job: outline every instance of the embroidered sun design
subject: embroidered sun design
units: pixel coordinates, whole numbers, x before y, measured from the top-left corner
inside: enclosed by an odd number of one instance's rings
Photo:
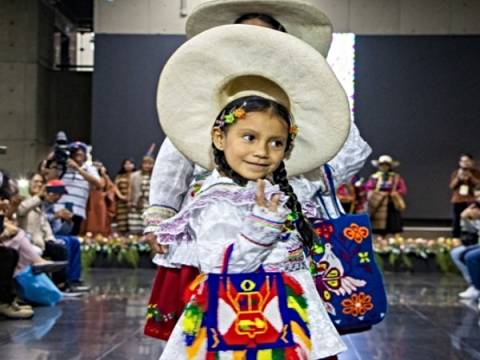
[[[362,243],[364,239],[368,237],[370,233],[368,228],[359,226],[358,224],[352,223],[349,227],[345,228],[343,233],[346,238],[350,240],[354,241],[358,244]]]

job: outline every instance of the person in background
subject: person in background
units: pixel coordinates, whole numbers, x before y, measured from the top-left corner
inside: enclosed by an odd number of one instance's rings
[[[116,230],[121,233],[128,233],[129,229],[128,224],[128,211],[129,213],[128,203],[130,183],[130,178],[132,174],[135,170],[135,164],[133,160],[129,159],[124,159],[121,166],[120,170],[115,178],[116,194],[117,199],[116,204],[116,212],[115,216]]]
[[[343,208],[346,213],[354,213],[356,204],[356,197],[355,190],[354,186],[352,182],[349,182],[342,184],[338,187],[337,192],[337,196],[340,201]]]
[[[56,239],[64,242],[68,251],[68,261],[67,277],[70,289],[77,292],[90,290],[88,286],[82,286],[81,275],[81,250],[79,238],[71,235],[72,229],[75,225],[73,220],[74,216],[72,212],[64,208],[56,209],[56,204],[59,199],[67,194],[65,183],[61,180],[52,180],[47,183],[45,201],[43,204],[43,210],[51,227]]]
[[[71,220],[72,226],[70,235],[77,235],[80,233],[81,225],[86,216],[86,208],[91,186],[102,187],[102,183],[97,170],[94,166],[86,164],[88,148],[87,145],[81,142],[74,142],[69,146],[70,152],[70,157],[67,161],[67,170],[62,178],[67,192],[63,195],[55,206],[55,210],[65,209],[74,214]]]
[[[401,212],[404,210],[405,205],[403,199],[407,192],[407,188],[404,179],[397,173],[393,169],[400,164],[393,160],[391,156],[387,155],[382,155],[377,160],[372,160],[372,165],[379,169],[371,175],[365,186],[367,191],[368,205],[372,222],[373,232],[381,235],[401,233],[403,229]]]
[[[460,271],[466,282],[469,285],[467,289],[458,294],[461,299],[478,299],[480,296],[480,287],[475,286],[474,276],[480,276],[479,272],[475,272],[475,257],[470,257],[470,270],[467,266],[467,257],[469,257],[471,251],[480,248],[479,242],[480,224],[480,186],[477,186],[474,191],[475,202],[469,205],[460,215],[461,221],[461,239],[462,245],[451,250],[450,254],[453,261]]]
[[[15,271],[14,277],[29,266],[31,266],[34,273],[39,273],[44,272],[51,273],[59,271],[65,268],[67,262],[61,261],[52,261],[44,259],[41,255],[42,251],[36,246],[32,244],[28,235],[21,229],[17,225],[13,219],[16,217],[16,211],[18,207],[17,203],[12,204],[11,200],[14,198],[21,198],[18,193],[18,188],[15,184],[4,171],[0,171],[0,202],[1,206],[0,213],[0,246],[2,246],[13,249],[18,253],[19,257]]]
[[[17,217],[19,226],[29,234],[34,245],[38,247],[43,251],[42,256],[55,261],[68,261],[68,254],[66,246],[64,242],[55,239],[51,228],[47,218],[41,207],[46,198],[45,181],[42,175],[38,173],[34,173],[29,180],[29,197],[23,200],[19,205],[17,211]],[[52,274],[52,279],[61,291],[67,288],[67,268]]]
[[[100,234],[104,236],[107,236],[111,234],[111,220],[115,212],[115,192],[114,188],[115,186],[108,175],[106,167],[100,162],[96,161],[92,164],[97,170],[100,176],[101,187],[94,185],[91,188],[87,205],[87,215],[83,225],[82,233]]]
[[[455,238],[460,238],[461,232],[460,215],[469,205],[475,201],[473,190],[477,185],[480,185],[480,170],[476,169],[473,156],[469,154],[462,154],[458,164],[458,168],[451,174],[449,186],[452,192],[451,201],[453,210],[452,231],[452,236]]]
[[[130,179],[129,198],[129,231],[133,234],[143,234],[144,222],[142,216],[143,212],[149,207],[150,181],[155,159],[154,152],[155,148],[155,144],[152,144],[143,158],[140,169],[132,174]]]
[[[4,246],[0,242],[0,315],[1,315],[9,319],[28,319],[33,317],[34,313],[31,306],[21,306],[15,302],[14,282],[13,281],[14,273],[19,260],[19,254],[15,249]],[[9,207],[10,189],[8,176],[4,175],[4,172],[0,171],[0,239],[6,239],[5,228],[4,224],[5,218],[5,213]]]

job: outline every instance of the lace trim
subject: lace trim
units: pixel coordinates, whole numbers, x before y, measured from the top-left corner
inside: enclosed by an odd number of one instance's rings
[[[235,185],[236,189],[232,189],[231,184],[217,183],[198,193],[196,199],[188,206],[183,209],[173,218],[165,221],[159,225],[156,233],[158,237],[158,242],[162,244],[169,244],[181,241],[191,241],[192,237],[188,225],[191,214],[196,210],[200,210],[210,205],[225,201],[236,207],[255,204],[256,190],[254,186],[248,186],[245,188],[241,188]],[[282,194],[277,185],[269,186],[265,189],[265,198],[270,199],[277,194]]]
[[[144,221],[146,225],[143,233],[150,233],[158,231],[161,223],[170,218],[174,216],[177,212],[173,209],[169,207],[155,206],[151,206],[144,212],[143,217]]]

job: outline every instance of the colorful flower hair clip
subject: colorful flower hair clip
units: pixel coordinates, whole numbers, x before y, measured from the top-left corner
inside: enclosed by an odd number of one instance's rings
[[[289,133],[293,141],[295,139],[298,134],[299,130],[298,126],[294,124],[290,127]]]
[[[216,120],[215,125],[216,126],[222,128],[227,124],[233,124],[236,120],[240,119],[244,119],[247,113],[244,107],[247,104],[243,104],[243,105],[233,110],[227,114],[223,114],[220,118]]]

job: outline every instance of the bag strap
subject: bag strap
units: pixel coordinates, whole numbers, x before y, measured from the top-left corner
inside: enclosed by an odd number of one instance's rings
[[[324,166],[324,171],[327,178],[327,186],[330,193],[331,198],[336,210],[340,216],[346,215],[344,211],[339,205],[338,199],[336,193],[335,185],[334,184],[332,171],[330,165],[326,164]],[[322,206],[329,219],[332,219],[332,217],[328,210],[324,198],[319,190],[316,194],[319,199]]]
[[[231,256],[233,251],[234,244],[230,244],[226,249],[224,254],[222,268],[222,274],[224,274],[228,273],[228,265],[230,261]]]

